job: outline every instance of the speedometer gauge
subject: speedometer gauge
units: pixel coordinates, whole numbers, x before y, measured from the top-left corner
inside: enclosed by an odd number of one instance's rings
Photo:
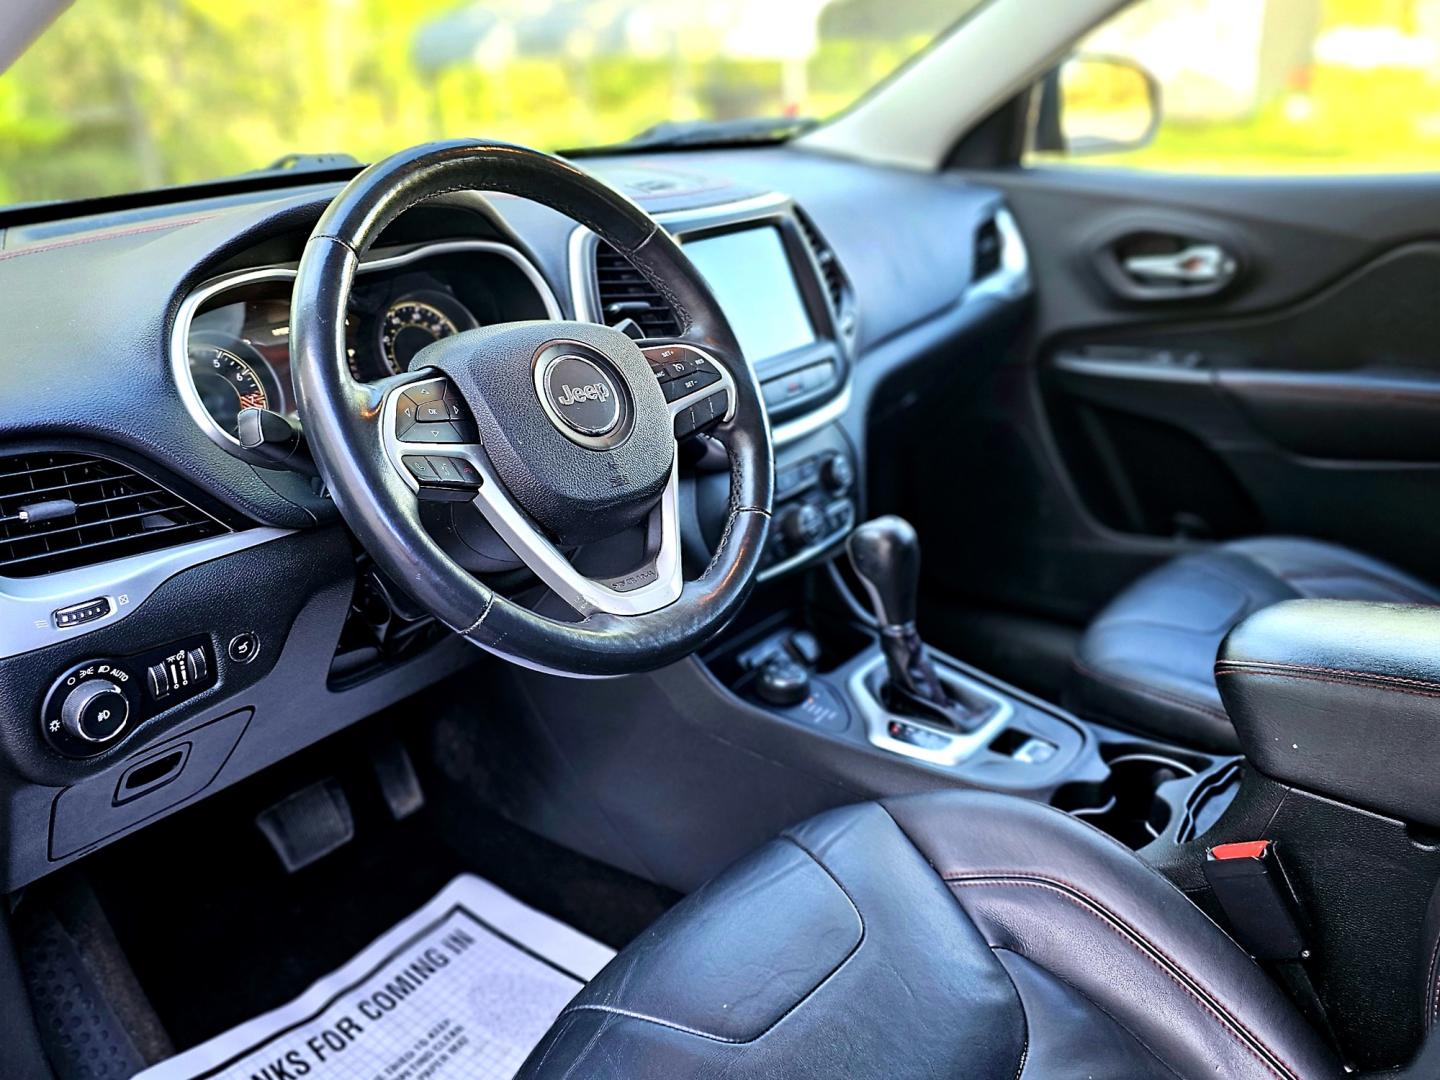
[[[231,350],[201,342],[192,342],[189,349],[189,364],[195,386],[205,408],[221,427],[232,435],[237,434],[237,413],[247,407],[270,408],[269,395],[255,367]]]
[[[380,344],[385,363],[391,373],[403,372],[417,353],[426,346],[475,325],[474,319],[455,301],[437,296],[433,299],[428,296],[424,299],[413,297],[399,300],[387,309],[381,321]]]

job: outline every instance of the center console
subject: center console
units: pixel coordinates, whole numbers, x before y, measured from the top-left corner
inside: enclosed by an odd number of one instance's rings
[[[900,518],[886,517],[867,522],[849,533],[844,554],[828,565],[828,596],[809,596],[805,613],[783,608],[706,656],[706,665],[736,695],[779,720],[849,744],[862,751],[933,775],[936,783],[1002,791],[1038,799],[1090,822],[1136,850],[1162,839],[1173,845],[1188,843],[1216,821],[1234,799],[1239,785],[1239,761],[1170,747],[1084,721],[957,660],[928,649],[916,629],[920,545],[913,529]],[[847,583],[842,564],[857,586]]]

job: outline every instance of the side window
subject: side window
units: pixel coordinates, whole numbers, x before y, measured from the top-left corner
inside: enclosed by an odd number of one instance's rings
[[[1187,173],[1274,175],[1440,171],[1440,0],[1139,0],[1093,32],[1035,89],[1027,164],[1091,164]]]

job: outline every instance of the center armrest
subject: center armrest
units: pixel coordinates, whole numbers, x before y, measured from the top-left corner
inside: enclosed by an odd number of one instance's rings
[[[1215,668],[1220,693],[1249,762],[1276,779],[1413,822],[1440,827],[1436,780],[1440,775],[1440,607],[1333,600],[1291,600],[1264,609],[1239,624],[1222,643]]]

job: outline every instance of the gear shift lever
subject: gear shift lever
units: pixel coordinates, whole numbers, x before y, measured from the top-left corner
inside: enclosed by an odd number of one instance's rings
[[[848,553],[854,570],[866,590],[880,627],[882,649],[888,665],[887,704],[896,710],[920,715],[965,730],[973,726],[963,705],[952,699],[933,667],[916,627],[920,557],[919,539],[913,527],[901,517],[891,515],[871,520],[855,528],[848,541]]]

